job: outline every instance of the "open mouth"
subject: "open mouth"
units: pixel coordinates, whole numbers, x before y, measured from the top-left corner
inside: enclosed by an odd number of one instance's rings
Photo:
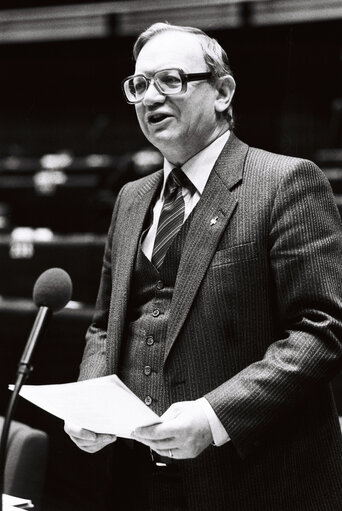
[[[148,119],[149,123],[155,125],[162,122],[163,121],[168,118],[170,118],[170,116],[166,114],[160,113],[154,113],[156,114],[151,114]]]

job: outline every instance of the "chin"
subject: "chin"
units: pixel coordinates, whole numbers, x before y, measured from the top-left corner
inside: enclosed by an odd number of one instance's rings
[[[174,137],[174,135],[169,132],[165,131],[157,133],[153,133],[153,135],[149,134],[149,136],[147,137],[150,142],[160,150],[164,147],[169,148],[177,144],[178,137]]]

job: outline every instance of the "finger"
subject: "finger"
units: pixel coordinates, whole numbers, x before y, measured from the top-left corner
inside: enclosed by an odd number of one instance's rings
[[[87,442],[91,443],[96,441],[97,437],[95,433],[89,432],[79,432],[81,433],[74,434],[68,433],[70,437],[71,437],[80,441]]]
[[[104,443],[110,443],[114,441],[116,441],[117,438],[116,435],[108,434],[97,434],[96,437],[97,437],[97,441]]]
[[[65,423],[64,428],[65,432],[70,436],[77,439],[93,441],[96,439],[96,433],[93,432],[89,430],[75,426],[69,423]]]
[[[88,442],[90,441],[84,440],[74,439],[74,441],[79,448],[88,452],[96,452],[101,449],[113,442],[118,438],[114,435],[108,435],[100,434],[102,435],[97,435],[97,437],[95,441]]]
[[[95,453],[99,451],[103,448],[105,447],[105,445],[93,444],[91,445],[85,445],[87,446],[78,445],[79,448],[84,451],[88,453]]]
[[[143,443],[152,449],[156,451],[157,450],[165,450],[179,448],[179,444],[175,438],[172,439],[160,440],[153,441],[155,440],[148,440],[142,439],[144,440],[137,440]]]
[[[163,440],[172,439],[174,436],[174,429],[170,423],[166,424],[162,423],[164,424],[160,424],[153,426],[149,426],[141,428],[137,428],[132,434],[132,437],[138,439],[138,440],[142,439],[149,440]]]
[[[131,434],[132,437],[135,438],[137,437],[149,439],[150,438],[154,438],[156,434],[155,429],[156,429],[156,425],[152,425],[152,426],[139,427],[134,430]]]

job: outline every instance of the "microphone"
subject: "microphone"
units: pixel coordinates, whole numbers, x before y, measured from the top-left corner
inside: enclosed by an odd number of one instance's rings
[[[54,312],[58,311],[65,307],[71,298],[72,292],[72,282],[68,273],[64,270],[60,268],[50,268],[41,274],[34,285],[33,292],[33,301],[38,307],[43,306],[50,308]]]
[[[62,309],[70,300],[72,293],[72,284],[71,279],[67,272],[60,268],[51,268],[42,273],[35,283],[33,290],[33,301],[39,307],[37,315],[18,367],[17,375],[22,374],[26,377],[21,379],[25,380],[32,369],[30,362],[34,351],[40,337],[43,332],[48,320],[53,313]]]
[[[70,277],[67,272],[60,268],[50,268],[41,274],[34,285],[33,292],[33,300],[35,304],[39,309],[23,353],[18,365],[16,381],[12,395],[9,403],[2,430],[0,446],[0,511],[2,511],[3,507],[2,497],[4,486],[4,471],[5,473],[7,443],[11,420],[19,392],[24,382],[25,382],[33,368],[30,364],[31,359],[38,342],[52,313],[63,309],[70,299],[72,294],[72,282]]]

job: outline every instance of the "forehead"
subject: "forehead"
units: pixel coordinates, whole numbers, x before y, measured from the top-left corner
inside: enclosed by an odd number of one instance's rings
[[[169,31],[155,36],[149,41],[145,45],[140,52],[137,59],[135,73],[152,73],[158,70],[173,67],[180,68],[187,72],[197,72],[206,71],[207,67],[204,60],[203,51],[199,37],[193,34],[173,31]]]

